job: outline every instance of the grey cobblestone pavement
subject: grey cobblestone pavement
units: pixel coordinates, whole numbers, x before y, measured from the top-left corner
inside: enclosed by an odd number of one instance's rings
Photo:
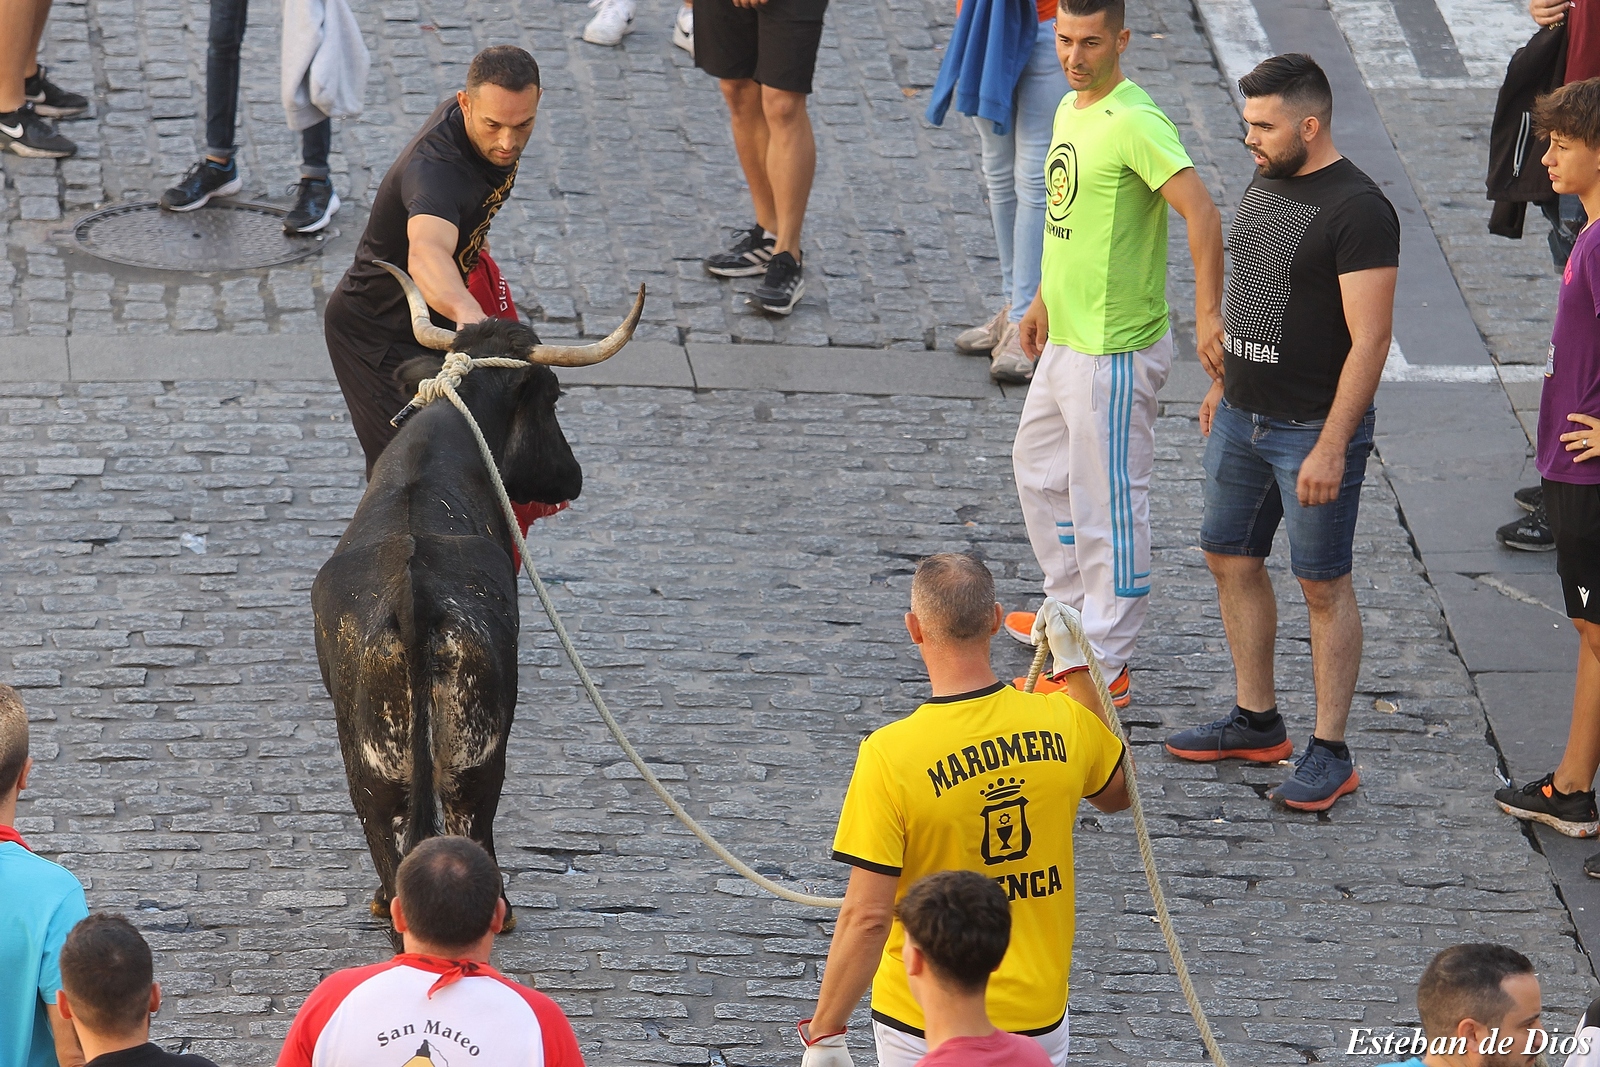
[[[374,877],[345,793],[334,729],[310,645],[307,588],[360,493],[359,465],[337,392],[324,383],[1,387],[0,471],[4,679],[25,688],[40,764],[18,826],[87,881],[92,906],[127,910],[152,938],[169,998],[156,1035],[233,1064],[269,1062],[300,998],[330,969],[384,956],[386,943],[366,912]],[[1008,603],[1033,595],[1038,578],[1017,516],[1007,458],[1016,402],[572,388],[562,418],[588,474],[585,497],[535,536],[537,562],[636,741],[695,812],[764,872],[833,892],[844,872],[828,858],[831,829],[859,738],[914,707],[927,690],[900,625],[912,560],[936,549],[971,548],[992,563]],[[1323,1063],[1343,1051],[1348,1027],[1410,1021],[1414,978],[1438,947],[1478,937],[1514,941],[1537,960],[1554,1024],[1570,1030],[1594,983],[1541,857],[1487,798],[1494,781],[1483,715],[1378,471],[1365,492],[1356,575],[1369,638],[1352,738],[1365,784],[1323,818],[1274,812],[1260,794],[1283,770],[1180,764],[1160,754],[1162,732],[1227,705],[1232,684],[1210,582],[1194,542],[1199,516],[1199,440],[1191,406],[1169,404],[1159,427],[1155,592],[1128,716],[1179,927],[1205,999],[1236,1063]],[[670,820],[603,733],[527,596],[523,688],[498,836],[522,926],[499,947],[501,966],[555,995],[572,1014],[592,1063],[792,1064],[791,1023],[810,1007],[829,930],[827,915],[776,902],[736,881]],[[1073,1058],[1081,1064],[1196,1063],[1202,1057],[1150,913],[1128,820],[1085,810],[1077,823],[1080,921],[1072,998]],[[1294,595],[1284,602],[1283,702],[1297,738],[1310,728],[1306,616]],[[1001,641],[1004,666],[1021,671],[1025,650]]]

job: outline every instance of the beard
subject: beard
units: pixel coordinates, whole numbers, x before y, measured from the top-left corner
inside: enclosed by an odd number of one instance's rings
[[[1259,176],[1269,179],[1280,179],[1292,177],[1305,163],[1309,155],[1309,149],[1305,142],[1297,139],[1291,149],[1282,156],[1268,156],[1267,163],[1258,167]]]

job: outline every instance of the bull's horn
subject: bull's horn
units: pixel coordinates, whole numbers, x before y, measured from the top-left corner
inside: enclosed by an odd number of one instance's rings
[[[533,347],[526,358],[533,362],[552,366],[577,367],[590,365],[603,361],[616,353],[630,340],[642,313],[646,291],[645,286],[641,284],[631,311],[622,323],[607,337],[599,341],[583,346],[549,345],[540,344]]]
[[[455,332],[437,326],[432,323],[426,300],[418,287],[406,272],[386,261],[374,260],[375,264],[393,275],[402,287],[411,311],[413,329],[416,340],[426,347],[438,350],[448,350],[455,337]]]

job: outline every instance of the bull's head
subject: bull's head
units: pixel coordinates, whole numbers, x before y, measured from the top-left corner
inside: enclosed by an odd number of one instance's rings
[[[646,288],[641,285],[629,314],[608,337],[588,345],[576,346],[536,344],[524,355],[532,362],[553,366],[578,367],[595,364],[612,356],[630,340],[642,313]],[[450,350],[457,336],[456,332],[432,324],[426,299],[406,272],[387,262],[376,259],[375,264],[392,274],[403,287],[412,316],[414,336],[423,346],[439,350]]]

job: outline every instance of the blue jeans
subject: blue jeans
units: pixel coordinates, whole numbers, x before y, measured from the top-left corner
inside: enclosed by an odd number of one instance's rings
[[[1320,438],[1324,420],[1296,422],[1252,414],[1221,401],[1217,407],[1204,455],[1205,483],[1201,546],[1208,553],[1267,558],[1280,521],[1287,519],[1292,571],[1299,579],[1328,582],[1352,571],[1352,547],[1366,462],[1374,444],[1375,408],[1369,408],[1347,446],[1345,470],[1338,497],[1332,503],[1302,508],[1296,490],[1299,468]]]
[[[240,82],[240,52],[247,25],[248,0],[210,0],[207,49],[206,154],[216,158],[231,159],[235,153],[235,124]],[[326,179],[330,172],[328,159],[331,146],[331,118],[302,130],[302,176]]]
[[[982,166],[997,243],[1002,276],[1002,293],[1011,306],[1010,321],[1019,322],[1040,286],[1046,191],[1043,165],[1050,146],[1056,109],[1069,87],[1055,50],[1055,19],[1039,23],[1035,44],[1016,90],[1011,133],[996,135],[992,121],[973,116],[982,144]]]

